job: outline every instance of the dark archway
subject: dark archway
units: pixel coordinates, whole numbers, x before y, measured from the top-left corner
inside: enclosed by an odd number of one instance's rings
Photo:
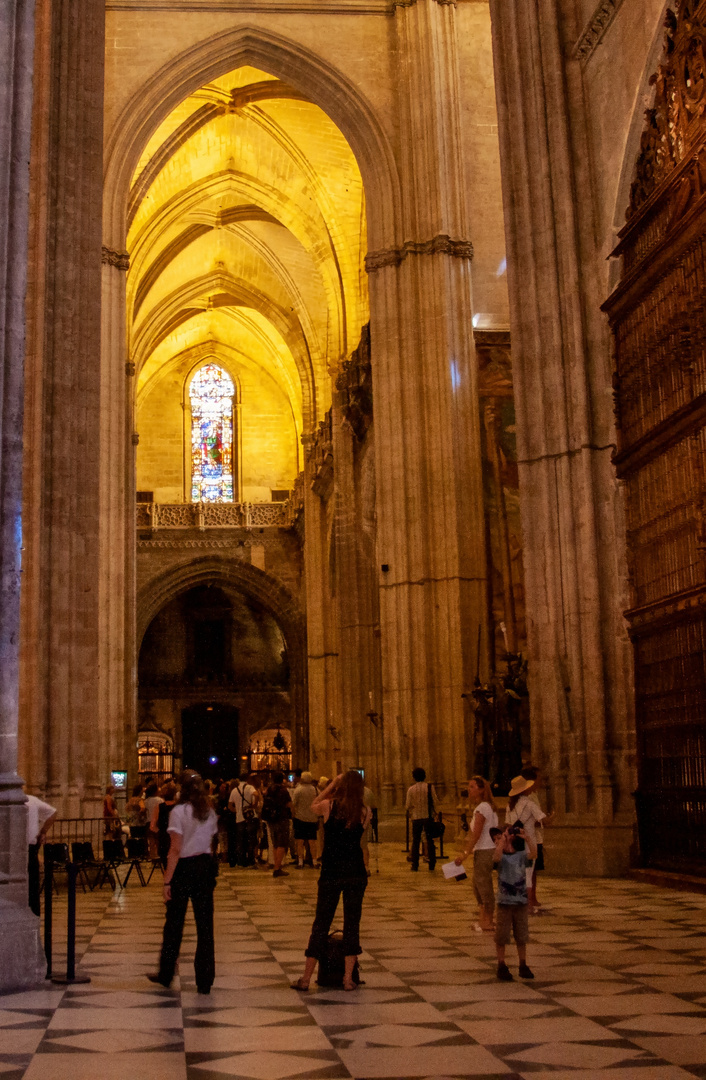
[[[305,619],[294,596],[277,579],[248,563],[216,557],[206,557],[173,569],[145,586],[137,598],[137,647],[139,656],[149,644],[147,632],[154,620],[172,602],[179,598],[188,605],[198,590],[208,589],[216,596],[222,593],[229,606],[229,612],[219,610],[220,600],[202,608],[205,622],[212,624],[208,632],[215,640],[219,632],[215,624],[221,619],[236,618],[242,604],[263,614],[271,637],[276,624],[284,644],[283,671],[276,672],[276,649],[273,641],[270,667],[262,674],[264,687],[274,692],[279,689],[288,693],[295,763],[308,760],[308,703]],[[226,663],[220,675],[206,670],[213,665],[204,655],[206,669],[188,674],[200,679],[198,699],[186,704],[208,703],[234,706],[233,685],[227,682],[233,672],[227,667],[234,662],[225,649]],[[255,677],[257,672],[249,669],[247,678]],[[242,658],[238,670],[243,676]],[[241,743],[245,736],[241,729]]]
[[[229,779],[240,773],[239,710],[233,706],[216,702],[202,702],[184,708],[181,712],[182,763],[184,767],[196,769],[203,777],[215,780],[219,778]]]

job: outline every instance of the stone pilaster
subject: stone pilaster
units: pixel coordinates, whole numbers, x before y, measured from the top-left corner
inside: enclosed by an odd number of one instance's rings
[[[313,771],[331,775],[336,760],[342,759],[343,744],[339,708],[339,658],[336,597],[332,588],[332,537],[331,530],[334,463],[325,419],[314,435],[306,435],[304,441],[304,518],[305,522],[304,553],[307,625],[309,720],[309,763],[298,763],[304,768],[310,764]]]
[[[594,870],[615,871],[626,863],[632,817],[629,793],[632,789],[629,646],[620,612],[625,603],[621,506],[610,460],[614,441],[610,392],[610,350],[595,284],[603,279],[588,195],[578,203],[576,191],[590,191],[578,61],[565,59],[569,52],[560,38],[559,0],[491,0],[510,292],[528,624],[533,752],[550,775],[551,797],[574,845],[578,835],[567,827],[592,825],[604,829],[603,839],[592,841],[592,852],[603,852],[605,863]],[[562,833],[555,833],[553,843],[561,845]]]
[[[388,757],[388,800],[400,809],[411,768],[420,763],[452,800],[467,774],[462,693],[472,688],[478,627],[485,628],[486,579],[479,427],[472,331],[471,258],[460,135],[455,6],[419,0],[414,5],[396,8],[405,242],[396,250],[369,253],[366,263],[371,279],[371,336],[374,384],[379,563],[390,567],[379,571],[385,734]]]
[[[2,673],[0,688],[0,922],[4,931],[0,937],[0,990],[31,985],[38,977],[40,952],[38,920],[27,907],[27,836],[25,798],[18,773],[19,638],[22,507],[23,366],[25,343],[25,297],[27,280],[29,163],[32,97],[32,63],[34,36],[34,4],[28,0],[2,0],[0,7],[0,461],[0,666]]]
[[[97,584],[100,554],[101,340],[101,243],[104,5],[100,0],[60,0],[51,5],[40,4],[47,49],[39,52],[47,70],[40,71],[44,101],[35,116],[33,175],[33,215],[36,219],[30,316],[34,319],[30,376],[27,442],[42,483],[29,487],[24,509],[39,533],[32,542],[31,595],[41,610],[25,624],[32,629],[32,640],[23,640],[24,701],[36,696],[40,705],[29,713],[25,740],[42,748],[43,761],[27,755],[37,776],[28,779],[42,788],[65,816],[97,810],[108,764],[107,725],[118,726],[122,718],[104,714],[99,687],[101,660],[99,607],[103,598]]]

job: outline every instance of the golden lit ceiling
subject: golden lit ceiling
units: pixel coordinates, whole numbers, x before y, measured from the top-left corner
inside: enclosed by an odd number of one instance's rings
[[[366,248],[364,195],[359,169],[348,143],[323,111],[295,89],[261,71],[245,66],[202,87],[183,102],[164,121],[147,144],[133,177],[128,210],[130,267],[127,289],[131,355],[138,367],[138,401],[186,353],[207,345],[265,370],[288,396],[299,431],[314,426],[330,403],[330,373],[355,348],[368,315],[367,284],[362,264]]]

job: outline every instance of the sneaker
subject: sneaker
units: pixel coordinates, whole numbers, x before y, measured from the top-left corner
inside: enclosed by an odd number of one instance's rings
[[[519,976],[524,979],[534,979],[535,976],[531,970],[526,963],[521,963],[519,966]]]
[[[289,876],[288,872],[282,869],[278,869],[273,871],[273,877],[276,878],[284,876]]]
[[[498,963],[496,975],[498,980],[503,981],[513,981],[513,977],[510,971],[505,963]]]

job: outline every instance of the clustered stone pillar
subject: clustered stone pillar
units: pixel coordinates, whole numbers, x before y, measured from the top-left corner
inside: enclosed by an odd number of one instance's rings
[[[365,263],[370,276],[371,338],[374,390],[379,562],[390,568],[379,572],[385,744],[388,751],[387,804],[400,808],[413,766],[422,764],[445,796],[454,801],[467,775],[462,693],[472,689],[479,629],[481,634],[482,677],[486,672],[486,573],[479,422],[472,324],[471,257],[460,132],[455,4],[429,0],[400,0],[394,13],[397,42],[404,240],[396,250],[370,252]]]
[[[39,614],[23,623],[23,698],[28,714],[23,720],[23,756],[30,766],[29,780],[67,817],[100,812],[101,787],[107,782],[109,725],[118,728],[121,717],[104,715],[101,663],[120,661],[101,650],[100,608],[106,597],[99,585],[102,499],[113,495],[100,489],[101,410],[105,407],[101,367],[101,233],[105,16],[103,0],[40,0],[38,6],[40,95],[35,110],[32,170],[33,278],[27,307],[34,322],[28,364],[26,452],[42,481],[27,488],[24,511],[34,533],[23,587],[39,606]]]
[[[29,162],[32,95],[32,63],[34,36],[34,4],[29,0],[2,0],[0,7],[0,670],[0,851],[0,990],[29,985],[37,979],[40,954],[39,921],[27,907],[27,832],[25,798],[17,771],[18,757],[20,580],[22,537],[22,477],[23,365],[25,342],[25,296],[27,279]]]
[[[596,284],[604,280],[591,217],[577,206],[576,191],[590,191],[578,64],[560,37],[561,0],[491,0],[510,295],[527,607],[533,755],[546,770],[561,829],[553,831],[554,866],[575,864],[575,844],[590,842],[595,873],[620,871],[626,864],[634,814],[629,794],[634,786],[630,721],[630,652],[621,612],[626,603],[619,495],[611,463],[614,438],[610,393],[610,348]],[[586,827],[602,833],[585,834]]]

